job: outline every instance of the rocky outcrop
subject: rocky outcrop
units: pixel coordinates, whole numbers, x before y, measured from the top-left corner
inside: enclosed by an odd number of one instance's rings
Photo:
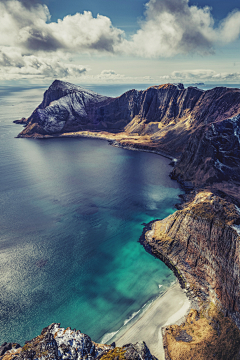
[[[171,151],[178,152],[182,150],[185,143],[189,136],[188,132],[185,131],[185,139],[179,140],[178,136],[187,127],[186,120],[189,116],[202,95],[203,91],[193,87],[185,89],[182,84],[175,85],[171,84],[151,87],[144,91],[131,90],[116,98],[104,97],[92,92],[70,84],[55,80],[45,93],[43,101],[27,120],[27,126],[19,135],[19,137],[34,137],[52,135],[80,131],[107,131],[111,133],[122,132],[129,134],[135,134],[142,137],[149,136],[153,144],[158,143],[160,138],[162,139],[162,147],[171,145],[173,136],[175,144]],[[165,130],[161,128],[168,126]]]
[[[192,291],[194,295],[200,300],[214,302],[240,326],[240,225],[240,213],[238,208],[233,204],[211,193],[205,191],[197,194],[191,202],[185,205],[183,209],[176,212],[165,219],[159,221],[153,222],[151,231],[145,234],[144,244],[149,246],[153,254],[163,260],[168,266],[173,268],[176,274],[180,279],[182,286]]]
[[[235,116],[221,121],[217,121],[200,128],[193,134],[186,148],[172,173],[172,177],[181,181],[191,181],[195,187],[210,185],[214,183],[218,183],[224,181],[231,181],[239,184],[240,174],[240,114]]]
[[[186,320],[180,325],[174,325],[166,328],[163,332],[164,346],[167,360],[186,360],[194,358],[201,360],[210,359],[227,360],[240,359],[240,242],[240,209],[234,204],[207,191],[203,191],[196,194],[189,202],[184,204],[181,209],[164,219],[152,222],[146,227],[141,240],[147,250],[167,264],[174,272],[178,278],[182,287],[186,289],[188,295],[193,301],[198,310],[191,310]]]
[[[107,138],[112,134],[120,134],[116,140],[120,146],[128,146],[143,147],[165,152],[179,159],[172,176],[183,183],[191,183],[196,187],[225,180],[238,181],[239,177],[240,131],[240,89],[220,87],[205,91],[192,87],[185,88],[182,84],[169,84],[151,87],[143,91],[131,90],[116,98],[102,96],[93,92],[71,84],[56,80],[44,94],[43,101],[28,119],[23,118],[15,122],[27,125],[18,137],[81,136],[84,131],[101,134]]]
[[[100,360],[115,360],[119,359],[134,360],[156,360],[156,358],[152,355],[144,342],[133,344],[128,344],[120,348],[115,346],[114,344],[110,345],[100,344],[93,342],[89,336],[70,328],[65,329],[60,327],[60,324],[53,324],[43,329],[40,335],[30,341],[27,341],[23,347],[17,344],[3,344],[0,348],[0,360],[31,360],[35,359],[48,360],[91,360],[95,359]]]
[[[166,352],[169,359],[189,359],[201,353],[200,359],[206,359],[211,344],[212,348],[210,359],[239,359],[240,343],[240,333],[236,326],[240,327],[240,212],[239,208],[240,204],[240,89],[220,87],[205,91],[192,87],[185,89],[182,84],[169,84],[151,87],[143,91],[131,90],[117,98],[105,97],[73,85],[56,80],[45,93],[43,101],[28,119],[24,118],[18,122],[27,125],[18,137],[81,136],[99,137],[109,139],[113,145],[160,153],[166,153],[169,158],[177,157],[171,176],[180,182],[189,193],[183,198],[187,202],[176,212],[165,219],[151,223],[151,228],[145,231],[142,240],[147,249],[167,264],[174,272],[182,285],[205,313],[199,313],[189,318],[195,330],[202,328],[203,332],[197,337],[187,325],[188,321],[180,327],[167,329],[165,334]],[[130,345],[129,353],[125,347],[117,350],[108,348],[106,357],[101,359],[123,358],[136,359],[126,354],[137,354],[139,346],[145,349],[141,355],[147,353],[145,345]],[[234,351],[225,351],[222,358],[219,348],[229,341],[229,334],[237,339],[231,346]],[[221,326],[222,332],[216,341],[214,331],[218,333]],[[211,308],[211,304],[215,304],[210,317],[206,312]],[[183,346],[183,342],[191,344],[189,348]],[[13,352],[26,351],[14,348]],[[222,319],[222,313],[230,317]],[[196,344],[195,353],[190,352]],[[213,341],[202,342],[203,338]],[[170,349],[176,355],[170,356]],[[209,329],[208,335],[204,329]],[[200,322],[201,315],[204,321]]]
[[[227,317],[223,316],[222,312],[217,309],[217,307],[212,304],[206,309],[202,309],[199,311],[192,309],[185,320],[181,325],[173,325],[165,328],[163,334],[164,338],[165,358],[167,360],[190,360],[194,359],[201,360],[240,360],[240,332],[236,325]]]

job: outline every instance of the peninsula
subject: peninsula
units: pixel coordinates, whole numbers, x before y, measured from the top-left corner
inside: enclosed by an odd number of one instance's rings
[[[143,91],[131,90],[116,98],[106,97],[65,82],[55,80],[45,93],[42,102],[29,117],[14,122],[26,125],[18,137],[33,138],[72,137],[95,137],[109,140],[112,145],[134,149],[156,152],[173,159],[172,178],[180,182],[186,192],[176,212],[165,219],[152,222],[145,227],[141,241],[148,251],[166,263],[174,272],[191,300],[192,308],[184,322],[180,325],[167,326],[163,332],[163,339],[166,359],[220,359],[239,359],[240,347],[240,258],[239,254],[240,228],[240,89],[235,88],[219,87],[206,91],[193,87],[184,88],[183,84],[168,84],[151,87]],[[56,330],[58,325],[52,325],[42,333],[33,347],[34,338],[28,348],[24,346],[21,350],[9,345],[10,350],[2,351],[0,359],[55,358],[48,350],[50,345],[43,345],[38,352],[38,343],[45,339],[53,345],[56,333],[63,330]],[[132,349],[120,348],[104,348],[105,353],[98,354],[92,358],[105,359],[154,359],[145,344],[129,345]],[[71,358],[59,353],[59,359]],[[129,355],[133,348],[137,356]],[[88,356],[93,356],[89,348]],[[34,351],[32,358],[29,351]]]

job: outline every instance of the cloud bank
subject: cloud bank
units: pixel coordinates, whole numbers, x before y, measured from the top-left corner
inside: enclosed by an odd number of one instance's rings
[[[174,71],[169,75],[161,76],[158,78],[164,82],[172,81],[170,82],[179,82],[192,83],[201,81],[205,81],[214,83],[220,82],[225,83],[223,82],[229,81],[229,83],[237,81],[240,81],[240,72],[234,72],[230,73],[226,72],[217,72],[213,70],[209,69],[196,69],[192,70],[178,71]]]
[[[29,6],[25,6],[31,1],[8,0],[0,3],[0,45],[10,45],[20,47],[23,51],[52,52],[63,49],[72,52],[88,51],[91,52],[114,52],[114,47],[122,41],[122,37],[123,31],[112,26],[111,20],[107,17],[99,15],[94,19],[91,12],[85,10],[83,14],[68,15],[57,22],[50,22],[50,14],[47,6],[36,3]]]
[[[123,30],[116,28],[108,17],[99,14],[95,19],[90,11],[85,11],[81,14],[69,15],[55,22],[51,22],[51,16],[47,6],[35,0],[1,0],[0,7],[0,76],[7,78],[8,74],[10,78],[23,76],[55,77],[81,76],[87,72],[86,66],[70,63],[71,56],[86,53],[94,55],[99,54],[125,55],[149,58],[170,57],[180,54],[185,55],[195,53],[202,55],[213,54],[216,46],[233,42],[240,36],[240,11],[235,10],[231,13],[216,27],[209,7],[202,8],[195,6],[190,6],[188,0],[150,0],[146,5],[145,18],[140,22],[138,31],[128,39]],[[115,74],[109,74],[109,78],[114,78]]]

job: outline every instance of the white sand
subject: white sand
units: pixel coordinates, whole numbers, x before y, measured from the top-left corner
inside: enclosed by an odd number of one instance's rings
[[[139,341],[145,341],[152,354],[156,356],[159,360],[163,360],[165,359],[162,341],[161,327],[170,325],[180,321],[187,313],[190,308],[191,303],[186,296],[185,292],[181,288],[178,283],[173,286],[162,296],[158,298],[151,304],[142,317],[137,320],[123,335],[116,334],[114,338],[110,341],[115,341],[117,346],[122,346],[128,343],[135,343]]]

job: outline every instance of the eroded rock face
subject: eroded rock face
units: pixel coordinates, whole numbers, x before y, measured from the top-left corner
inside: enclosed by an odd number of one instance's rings
[[[228,202],[209,192],[199,192],[191,202],[186,205],[183,209],[176,212],[165,219],[153,223],[151,231],[146,233],[145,238],[145,245],[150,246],[152,253],[161,259],[171,267],[175,269],[175,273],[180,279],[182,286],[193,291],[194,296],[197,296],[201,300],[207,300],[212,301],[220,306],[226,313],[230,314],[239,327],[240,325],[240,215],[239,211],[234,204]]]
[[[19,137],[33,137],[56,136],[83,131],[113,133],[123,133],[124,137],[118,139],[121,146],[131,146],[152,148],[156,151],[160,150],[180,159],[173,172],[173,177],[184,183],[192,183],[195,187],[227,180],[236,181],[240,177],[240,90],[231,88],[219,87],[206,91],[193,87],[184,88],[182,84],[169,84],[151,87],[143,91],[131,90],[116,98],[102,96],[93,92],[71,84],[56,80],[44,94],[43,101],[28,119],[24,119],[26,127],[19,135]],[[126,135],[138,137],[134,140],[126,139]]]
[[[201,127],[192,135],[188,144],[179,161],[176,165],[172,173],[172,177],[181,181],[189,181],[193,183],[195,187],[208,185],[219,182],[226,181],[239,182],[240,176],[240,114],[236,115],[236,116]]]
[[[60,324],[53,324],[43,329],[40,335],[25,344],[22,348],[17,344],[3,344],[0,348],[0,360],[32,360],[36,359],[47,360],[85,360],[102,359],[115,360],[119,359],[134,360],[156,360],[156,358],[152,355],[144,342],[126,345],[121,348],[116,348],[113,346],[94,343],[89,336],[82,333],[78,330],[72,330],[70,327],[65,329],[60,327]]]
[[[206,309],[202,309],[201,311],[191,310],[183,323],[179,325],[171,325],[164,329],[163,338],[166,360],[190,360],[194,359],[201,360],[239,360],[240,356],[240,331],[237,326],[233,323],[229,317],[223,316],[222,312],[217,309],[217,307],[212,304]]]
[[[153,135],[159,132],[161,127],[169,124],[173,122],[172,126],[176,125],[176,119],[186,119],[190,114],[203,92],[197,88],[191,87],[184,89],[182,84],[175,85],[171,84],[151,87],[144,91],[131,90],[116,98],[105,97],[95,93],[65,82],[55,80],[45,93],[43,101],[28,119],[26,128],[20,135],[21,137],[30,136],[34,134],[41,134],[43,135],[86,130],[96,131],[103,130],[111,132],[116,132],[123,131],[140,135]],[[157,136],[161,136],[160,132]]]

